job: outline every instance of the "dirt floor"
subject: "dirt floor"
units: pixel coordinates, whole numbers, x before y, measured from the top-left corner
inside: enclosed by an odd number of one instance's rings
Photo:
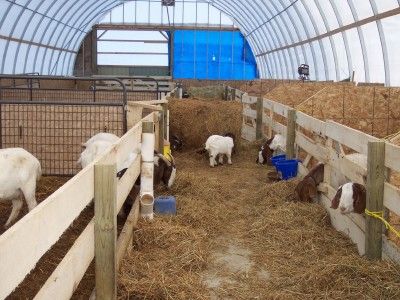
[[[249,145],[233,158],[233,164],[210,168],[206,158],[193,152],[177,153],[178,173],[176,183],[171,191],[161,189],[157,193],[176,195],[178,211],[177,217],[156,217],[154,223],[141,222],[135,234],[134,246],[128,251],[118,278],[120,299],[400,299],[400,268],[386,262],[370,262],[358,255],[356,248],[347,237],[339,233],[330,226],[329,218],[321,205],[293,202],[293,191],[296,181],[272,183],[267,181],[268,167],[255,165],[257,148]]]

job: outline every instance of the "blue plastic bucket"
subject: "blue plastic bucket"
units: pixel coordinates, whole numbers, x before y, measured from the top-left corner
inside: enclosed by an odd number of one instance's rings
[[[155,213],[163,215],[176,215],[176,198],[173,196],[160,196],[155,199],[154,204],[154,209]]]
[[[274,155],[271,159],[272,166],[273,164],[276,168],[276,162],[281,161],[286,159],[286,155],[284,153],[283,155],[279,155],[275,156]]]
[[[299,160],[279,160],[281,161],[277,161],[275,166],[276,166],[277,171],[281,173],[282,174],[282,178],[283,180],[287,180],[289,179],[297,176],[298,168],[298,164]]]

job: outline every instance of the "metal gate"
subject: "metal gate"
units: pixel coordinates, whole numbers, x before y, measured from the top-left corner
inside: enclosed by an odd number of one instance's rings
[[[0,148],[22,147],[37,157],[40,161],[44,175],[74,175],[80,170],[77,161],[82,150],[81,144],[98,132],[109,132],[121,136],[126,132],[126,109],[127,93],[124,85],[120,80],[113,78],[80,78],[33,76],[20,76],[14,77],[0,76]],[[103,89],[97,85],[99,80],[113,81],[121,87],[116,90]]]

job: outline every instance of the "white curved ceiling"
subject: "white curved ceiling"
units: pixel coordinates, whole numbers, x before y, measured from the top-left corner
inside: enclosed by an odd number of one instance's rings
[[[307,63],[311,66],[311,78],[318,80],[341,80],[347,78],[354,69],[357,81],[374,82],[384,82],[388,85],[400,85],[400,57],[397,53],[400,46],[400,37],[398,30],[400,23],[400,0],[226,0],[179,0],[175,2],[194,3],[208,2],[231,17],[250,43],[256,57],[261,78],[295,78],[298,64]],[[127,1],[103,0],[0,0],[0,73],[11,74],[33,72],[55,75],[72,75],[76,54],[84,37],[105,13]],[[149,0],[153,2],[161,2],[158,0]]]

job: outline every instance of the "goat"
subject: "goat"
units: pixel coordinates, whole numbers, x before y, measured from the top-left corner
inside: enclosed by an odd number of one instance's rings
[[[170,155],[171,159],[171,162],[163,155],[154,150],[154,186],[159,185],[162,181],[166,186],[167,188],[171,188],[174,182],[176,175],[176,166],[175,161],[172,155]],[[117,177],[120,178],[123,176],[127,169],[125,168],[118,172]],[[136,186],[140,186],[140,175],[135,183]]]
[[[279,148],[284,151],[286,151],[286,138],[279,134],[276,134],[273,138],[269,146],[270,149],[274,151],[275,151]]]
[[[223,136],[226,137],[231,137],[233,141],[234,145],[232,149],[232,154],[236,154],[236,135],[230,132],[226,132],[228,133],[224,133]]]
[[[167,159],[161,154],[154,150],[154,179],[153,181],[154,187],[158,185],[163,182],[168,189],[171,188],[175,180],[176,174],[176,166],[174,158],[170,154],[171,158],[171,162]],[[130,211],[134,201],[133,191],[138,191],[140,188],[141,181],[139,176],[136,181],[132,190],[129,195],[127,200],[124,203],[124,205],[119,214],[121,217],[125,214]],[[117,177],[120,178],[123,176],[127,169],[125,168],[118,172]]]
[[[273,150],[270,147],[271,141],[272,143],[273,138],[270,138],[262,145],[259,151],[256,163],[261,164],[266,164],[271,165],[271,161],[270,160],[273,154]]]
[[[177,151],[181,151],[183,147],[183,143],[182,139],[175,134],[171,134],[170,140],[171,148],[172,150]]]
[[[78,165],[79,163],[83,169],[92,162],[98,157],[102,154],[113,144],[117,142],[119,138],[115,135],[106,133],[99,133],[92,137],[85,143],[81,144],[85,149],[81,154],[78,160]],[[140,143],[129,155],[127,159],[123,162],[121,166],[116,166],[120,170],[129,167],[133,161],[140,152]]]
[[[297,185],[295,188],[295,192],[297,200],[305,202],[311,202],[313,198],[317,196],[317,185],[323,182],[324,176],[324,164],[320,163],[313,167],[310,171]]]
[[[114,134],[101,132],[91,137],[89,140],[82,144],[82,148],[86,148],[87,147],[91,144],[96,141],[105,141],[110,143],[111,144],[116,143],[119,139],[119,137]]]
[[[8,228],[13,221],[17,218],[23,205],[22,195],[25,199],[30,212],[37,204],[35,196],[37,182],[41,176],[41,166],[39,160],[27,151],[21,148],[8,148],[0,150],[0,164],[1,168],[0,177],[0,201],[12,201],[12,211],[4,227]]]
[[[218,155],[220,155],[219,158],[219,163],[223,165],[223,155],[226,155],[228,160],[228,164],[232,164],[231,158],[232,150],[234,146],[234,143],[232,137],[228,137],[216,135],[212,135],[207,139],[205,147],[205,150],[207,150],[209,154],[210,164],[211,168],[218,164],[216,160]]]
[[[79,163],[83,169],[84,168],[92,162],[99,156],[105,152],[112,144],[111,142],[102,140],[96,140],[98,141],[93,141],[90,143],[86,143],[85,150],[82,152],[78,161],[78,165]]]
[[[272,138],[268,139],[260,149],[256,161],[259,164],[266,164],[271,165],[271,161],[270,160],[274,153],[279,148],[284,151],[286,150],[286,140],[282,135],[278,134],[277,134],[272,137]]]
[[[336,209],[339,207],[341,214],[347,214],[352,212],[356,213],[361,214],[365,211],[366,205],[366,190],[364,186],[357,183],[350,182],[346,183],[339,188],[331,203],[331,208]]]
[[[82,152],[78,161],[82,168],[84,168],[94,161],[97,158],[101,155],[116,142],[119,138],[115,135],[103,133],[99,133],[89,139],[86,143],[82,144],[82,147],[85,147],[84,151]],[[117,172],[116,176],[120,179],[125,173],[128,168],[132,163],[140,152],[140,143],[128,156],[122,163],[121,165],[117,165]],[[133,188],[128,196],[128,199],[124,203],[124,207],[119,211],[118,215],[122,217],[127,210],[127,207],[132,204],[134,199],[132,195],[135,193],[135,189]]]

